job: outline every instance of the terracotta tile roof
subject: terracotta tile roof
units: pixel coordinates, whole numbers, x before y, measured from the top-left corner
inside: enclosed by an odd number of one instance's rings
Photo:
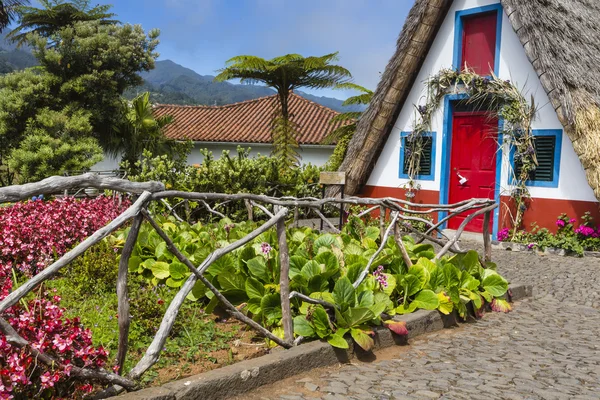
[[[271,122],[278,103],[275,95],[222,106],[192,106],[170,105],[155,105],[154,110],[155,116],[171,115],[174,119],[173,123],[168,125],[165,132],[166,136],[173,139],[212,142],[267,143],[271,143]],[[340,113],[292,93],[290,99],[290,111],[293,121],[299,125],[299,144],[319,144],[328,133],[342,124],[329,124],[332,117]]]

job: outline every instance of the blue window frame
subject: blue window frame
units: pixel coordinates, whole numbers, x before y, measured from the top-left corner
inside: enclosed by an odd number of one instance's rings
[[[435,180],[436,138],[436,132],[423,132],[424,136],[431,139],[426,148],[429,152],[422,156],[422,163],[425,159],[428,163],[429,174],[419,174],[414,179],[431,181]],[[412,132],[401,132],[400,136],[401,144],[399,162],[399,178],[410,179],[409,175],[405,172],[405,160],[406,140],[411,133]]]
[[[453,57],[453,67],[455,70],[459,70],[463,67],[460,65],[462,56],[463,34],[463,18],[478,14],[496,11],[497,15],[496,34],[496,41],[494,65],[494,74],[499,76],[499,67],[501,43],[502,29],[503,9],[501,3],[491,5],[473,8],[464,10],[460,10],[455,13],[455,25]]]
[[[534,141],[538,144],[539,148],[536,148],[538,159],[540,179],[534,179],[525,181],[525,185],[533,187],[540,187],[557,188],[558,186],[560,171],[561,153],[563,129],[545,129],[543,130],[533,130]],[[510,152],[510,160],[513,171],[517,171],[518,167],[515,163],[515,156],[516,150],[513,145]],[[512,185],[514,177],[511,175],[509,179]],[[537,140],[537,138],[543,138],[546,140]]]

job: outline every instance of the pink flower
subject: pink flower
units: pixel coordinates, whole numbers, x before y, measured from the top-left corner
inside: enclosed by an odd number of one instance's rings
[[[565,225],[565,221],[561,219],[557,219],[556,221],[556,225],[559,227],[564,227]]]
[[[376,279],[379,284],[381,289],[384,289],[388,287],[387,276],[383,273],[384,267],[380,264],[375,271],[374,270],[373,275]]]
[[[572,218],[569,220],[570,225],[571,224],[575,224],[576,223],[576,219]]]
[[[497,239],[500,241],[504,241],[504,240],[508,239],[510,232],[509,228],[503,228],[503,229],[499,231],[497,235]]]
[[[265,242],[264,241],[261,245],[261,251],[265,256],[269,254],[272,249],[272,248],[269,243]]]

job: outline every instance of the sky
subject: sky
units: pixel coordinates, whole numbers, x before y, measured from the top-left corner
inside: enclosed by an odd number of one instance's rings
[[[355,83],[374,90],[385,67],[394,50],[396,40],[414,0],[112,0],[113,9],[122,23],[140,24],[147,30],[154,28],[160,29],[159,59],[169,59],[203,75],[216,75],[216,70],[224,66],[226,60],[234,56],[245,54],[269,58],[291,53],[298,53],[304,56],[318,56],[339,51],[338,64],[344,66],[352,73]],[[314,94],[344,99],[357,93],[331,90],[308,91]]]

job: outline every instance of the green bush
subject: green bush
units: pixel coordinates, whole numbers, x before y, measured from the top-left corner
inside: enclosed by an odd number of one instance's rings
[[[198,192],[206,192],[232,194],[243,193],[261,194],[272,196],[321,197],[321,188],[319,184],[319,175],[322,169],[313,165],[309,164],[296,168],[284,168],[278,159],[273,157],[259,156],[253,158],[249,157],[250,149],[237,148],[237,155],[230,155],[228,151],[224,151],[220,159],[215,159],[210,151],[202,150],[204,157],[202,164],[186,165],[180,161],[176,161],[164,156],[153,157],[148,152],[144,153],[143,159],[136,164],[135,168],[139,173],[127,176],[133,181],[162,181],[168,189]],[[225,207],[219,210],[236,221],[247,217],[247,212],[243,202],[230,203]],[[205,210],[192,203],[196,220]],[[177,204],[177,199],[171,204]],[[163,207],[156,210],[163,211]]]
[[[118,272],[118,254],[112,246],[107,240],[103,240],[89,249],[81,256],[74,260],[67,275],[70,281],[71,288],[78,293],[85,294],[99,294],[107,292],[115,292]]]
[[[381,324],[383,315],[405,314],[420,309],[437,309],[446,314],[456,310],[462,318],[467,318],[467,305],[472,304],[475,311],[480,312],[487,303],[497,310],[505,311],[511,308],[502,297],[507,292],[508,282],[496,272],[494,263],[482,265],[476,252],[435,260],[434,247],[428,244],[416,244],[409,235],[402,239],[413,265],[406,265],[399,248],[393,238],[389,238],[375,259],[366,278],[356,289],[353,284],[381,245],[379,228],[365,225],[360,218],[352,218],[339,235],[321,234],[308,228],[289,230],[287,235],[290,259],[290,290],[331,303],[334,309],[328,310],[294,299],[292,305],[297,335],[328,340],[332,345],[340,347],[348,346],[343,337],[347,332],[364,350],[369,350],[373,344],[368,326]],[[275,229],[270,229],[245,246],[219,258],[203,274],[232,303],[277,335],[282,335],[281,321],[282,315],[279,284],[280,262]],[[173,218],[156,217],[158,222],[171,238],[180,251],[195,265],[199,265],[211,252],[245,236],[257,227],[257,223],[245,222],[237,224],[225,218],[218,223],[200,224],[179,223]],[[148,223],[141,228],[137,244],[128,265],[130,272],[147,280],[148,284],[159,289],[163,287],[179,288],[191,274],[187,267],[171,254],[162,240]],[[217,299],[201,282],[197,282],[187,299],[202,302],[209,313],[219,304]],[[116,234],[115,242],[122,242],[127,230]],[[401,333],[406,328],[391,324],[389,328]]]

